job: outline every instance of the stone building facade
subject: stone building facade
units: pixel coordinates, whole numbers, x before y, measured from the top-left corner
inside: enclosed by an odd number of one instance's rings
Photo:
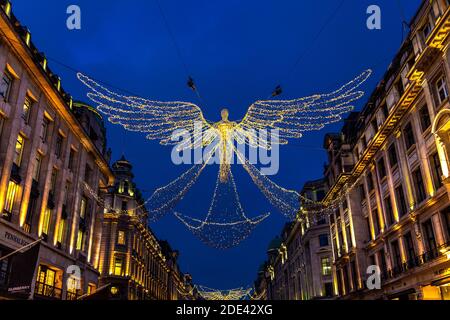
[[[352,113],[339,134],[328,134],[325,139],[325,147],[329,156],[329,163],[324,173],[329,189],[324,201],[329,204],[339,198],[339,206],[330,217],[330,223],[334,262],[333,263],[334,293],[342,299],[450,299],[450,256],[449,143],[450,114],[448,93],[450,70],[450,55],[449,50],[450,10],[448,0],[423,1],[410,26],[411,30],[384,76],[370,97],[368,102],[359,113]],[[369,290],[366,281],[372,273],[368,270],[368,266],[379,266],[381,274],[381,289]],[[353,187],[350,191],[342,192],[344,185]]]
[[[31,269],[23,274],[24,281],[30,282],[19,287],[14,280],[22,270],[10,267],[17,255],[0,261],[0,296],[42,299],[74,299],[81,295],[94,291],[98,284],[99,245],[102,228],[102,214],[93,198],[85,189],[88,184],[95,191],[112,183],[114,178],[108,164],[104,126],[95,111],[81,104],[75,104],[61,86],[61,81],[49,68],[45,58],[32,43],[29,31],[23,27],[13,14],[9,1],[1,1],[0,12],[0,222],[0,256],[4,257],[17,249],[41,239],[37,256],[29,261]],[[77,277],[68,276],[67,268],[78,269]]]
[[[306,212],[311,205],[306,202],[302,202],[302,210],[294,221],[286,224],[280,237],[276,237],[270,244],[268,250],[268,259],[260,268],[255,286],[255,296],[261,299],[278,300],[304,300],[330,298],[333,296],[332,275],[332,255],[328,221],[326,217],[318,219]],[[303,197],[313,201],[321,201],[326,193],[324,180],[306,182],[301,193]]]
[[[326,134],[324,145],[329,159],[324,172],[327,192],[322,202],[328,207],[331,244],[332,271],[333,297],[340,299],[399,299],[450,300],[450,292],[450,118],[449,90],[450,80],[450,54],[449,50],[450,14],[449,0],[422,1],[410,24],[410,32],[381,80],[360,112],[350,113],[340,133]],[[266,264],[264,273],[260,272],[257,291],[266,292],[269,299],[295,299],[295,282],[289,275],[286,261],[292,256],[283,236]],[[376,284],[371,276],[378,272],[381,288],[368,287],[368,282]],[[296,221],[284,229],[289,234],[301,234],[295,231]],[[305,269],[300,273],[302,277],[307,277],[309,272]],[[313,298],[315,294],[308,293],[304,298]]]
[[[92,107],[84,103],[74,101],[62,87],[60,78],[51,71],[45,57],[33,44],[30,31],[21,25],[13,13],[9,0],[0,0],[0,255],[0,299],[24,299],[69,300],[104,297],[115,299],[194,299],[198,297],[189,275],[180,272],[177,262],[178,253],[170,248],[168,242],[158,240],[147,226],[147,212],[141,196],[132,181],[131,165],[124,159],[115,163],[112,170],[109,165],[110,152],[107,148],[105,127],[101,115]]]
[[[111,166],[116,179],[114,186],[109,188],[103,196],[105,203],[102,239],[101,244],[99,269],[101,273],[100,283],[102,287],[109,284],[110,298],[116,299],[139,300],[168,300],[193,299],[193,289],[190,277],[181,273],[177,264],[178,252],[173,250],[167,241],[159,241],[147,225],[148,217],[148,212],[145,206],[145,201],[133,181],[132,165],[123,157]]]

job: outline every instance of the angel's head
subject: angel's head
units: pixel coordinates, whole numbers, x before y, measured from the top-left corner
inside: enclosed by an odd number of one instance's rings
[[[225,108],[221,110],[221,113],[222,121],[228,121],[229,113],[228,109]]]

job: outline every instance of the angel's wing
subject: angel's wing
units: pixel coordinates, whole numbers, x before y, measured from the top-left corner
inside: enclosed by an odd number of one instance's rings
[[[364,95],[363,91],[355,90],[362,85],[368,78],[373,71],[367,70],[357,77],[337,90],[327,94],[314,95],[293,100],[276,100],[258,101],[250,106],[245,116],[235,130],[235,136],[237,141],[247,143],[252,146],[257,146],[266,148],[270,147],[266,139],[258,139],[258,135],[257,131],[278,129],[279,144],[287,144],[289,138],[301,138],[305,131],[319,130],[328,124],[336,122],[341,120],[343,114],[353,110],[352,102],[359,99]]]
[[[196,147],[201,147],[214,141],[217,136],[217,130],[206,121],[201,110],[197,105],[187,102],[167,102],[153,101],[138,97],[128,96],[121,95],[111,91],[85,75],[78,73],[76,77],[91,90],[86,96],[96,104],[98,110],[106,116],[111,123],[118,124],[130,131],[137,131],[147,133],[146,138],[150,140],[159,140],[162,145],[172,145],[179,144],[178,149],[184,149]],[[190,139],[183,139],[180,143],[176,136],[189,134]]]

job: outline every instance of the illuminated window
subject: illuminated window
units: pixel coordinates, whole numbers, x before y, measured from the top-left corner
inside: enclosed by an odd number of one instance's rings
[[[42,224],[42,233],[46,235],[50,234],[49,233],[51,219],[52,211],[50,208],[46,208],[44,212]]]
[[[28,124],[30,119],[31,110],[32,106],[32,101],[28,95],[25,99],[22,112],[22,117],[24,120],[26,124]]]
[[[57,297],[58,293],[60,294],[60,290],[55,291],[56,285],[56,271],[53,270],[43,265],[39,265],[38,270],[37,277],[37,281],[35,291],[36,294],[43,296],[53,297]]]
[[[19,167],[20,167],[22,160],[24,145],[24,138],[23,136],[19,134],[16,141],[14,158],[13,162]]]
[[[87,203],[87,199],[84,197],[82,197],[80,207],[80,218],[83,219],[85,218],[86,214]]]
[[[6,217],[10,217],[12,213],[13,208],[16,196],[19,189],[19,185],[13,181],[10,181],[8,185],[5,202],[4,209],[4,214]]]
[[[90,295],[94,293],[95,293],[96,289],[96,285],[94,284],[90,284],[92,283],[88,284],[87,290],[87,294]]]
[[[331,262],[329,257],[324,257],[322,258],[321,259],[321,266],[322,274],[323,276],[327,276],[331,275],[332,268],[331,266]]]
[[[77,240],[76,249],[79,251],[83,251],[84,249],[85,235],[83,231],[81,230],[78,231]]]
[[[9,72],[5,70],[2,79],[0,83],[0,95],[3,99],[4,101],[8,101],[13,81],[13,78]]]
[[[118,232],[117,243],[119,245],[125,245],[126,241],[125,237],[125,233],[124,231],[120,231]]]
[[[66,224],[66,220],[65,219],[61,219],[59,223],[58,230],[57,241],[59,244],[63,244],[64,240]]]
[[[123,259],[120,257],[115,257],[114,264],[114,275],[121,276],[123,275]]]

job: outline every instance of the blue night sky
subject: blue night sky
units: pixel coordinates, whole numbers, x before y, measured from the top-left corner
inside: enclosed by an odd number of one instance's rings
[[[189,72],[195,80],[202,98],[202,103],[186,85],[187,76],[159,12],[156,0],[105,1],[67,0],[13,0],[13,9],[19,20],[31,30],[34,44],[49,57],[115,86],[155,100],[174,100],[191,101],[201,106],[206,118],[210,120],[219,120],[221,108],[226,107],[230,110],[230,119],[241,119],[252,101],[267,98],[278,83],[285,89],[281,98],[287,99],[333,90],[367,68],[373,68],[374,74],[364,87],[369,94],[382,76],[402,41],[401,23],[403,14],[409,22],[421,0],[401,0],[403,8],[398,7],[397,1],[381,0],[347,0],[314,44],[313,40],[327,19],[340,4],[341,0],[302,1],[236,0],[221,1],[201,0],[184,1],[160,0]],[[192,273],[196,284],[222,289],[253,285],[259,265],[265,260],[268,242],[280,232],[285,222],[284,218],[269,205],[241,167],[233,168],[244,209],[249,217],[253,217],[271,211],[272,215],[255,229],[253,234],[238,247],[225,251],[208,248],[197,239],[173,216],[167,216],[151,226],[159,238],[169,240],[172,246],[180,251],[180,264],[183,271]],[[144,139],[144,134],[125,132],[122,128],[107,124],[109,145],[113,150],[113,159],[117,159],[123,153],[133,164],[138,186],[148,195],[155,189],[170,182],[189,167],[173,165],[170,158],[171,148]],[[328,132],[338,131],[342,122],[320,131],[307,134],[301,139],[281,148],[279,174],[271,178],[284,187],[300,190],[305,181],[321,177],[326,156],[322,148],[324,135]],[[209,167],[178,208],[183,214],[199,217],[206,215],[215,182],[216,168]],[[77,80],[74,72],[50,60],[49,66],[62,77],[64,88],[76,98],[85,100],[86,90]],[[382,8],[382,30],[372,32],[366,28],[366,7],[376,3]],[[82,12],[82,31],[71,31],[66,28],[66,8],[72,4],[80,5]],[[294,69],[295,61],[304,51],[308,52]],[[361,109],[364,99],[355,106]]]

